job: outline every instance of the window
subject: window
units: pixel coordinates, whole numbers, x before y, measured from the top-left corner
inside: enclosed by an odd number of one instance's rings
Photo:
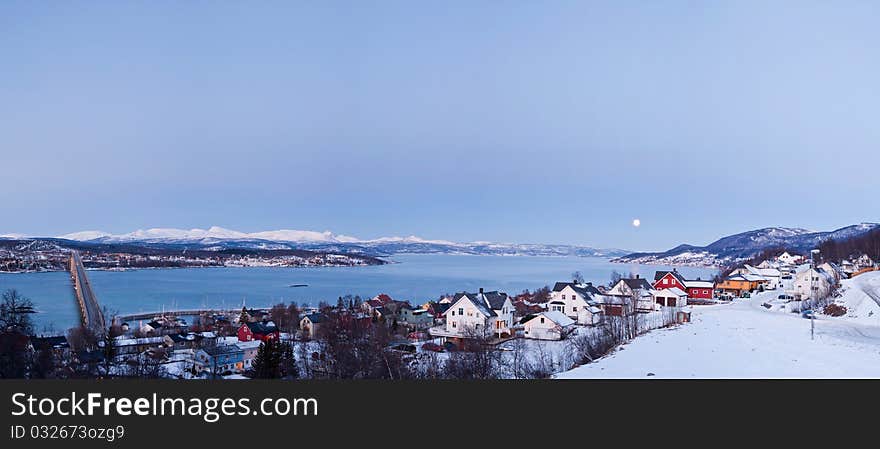
[[[457,323],[454,321],[452,321],[452,327],[455,328],[457,327]]]
[[[573,307],[573,312],[577,312],[577,307]]]
[[[458,313],[460,314],[458,315],[462,315],[464,314],[464,310],[463,308],[459,308]]]
[[[543,317],[540,318],[540,323],[543,324],[544,324],[545,320],[545,318]]]
[[[668,278],[664,278],[663,280],[663,284],[665,285],[668,284],[668,280],[669,282]]]
[[[566,299],[566,295],[564,293],[562,296],[563,301],[564,300]]]

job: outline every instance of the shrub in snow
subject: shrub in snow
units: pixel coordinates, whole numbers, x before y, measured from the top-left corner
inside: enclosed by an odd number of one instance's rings
[[[831,303],[825,306],[823,310],[824,314],[836,317],[842,316],[847,313],[847,308],[843,306],[836,304]]]

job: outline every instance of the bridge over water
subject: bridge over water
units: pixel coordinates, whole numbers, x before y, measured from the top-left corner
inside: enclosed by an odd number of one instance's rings
[[[74,251],[71,255],[69,261],[69,270],[72,278],[75,295],[79,307],[82,326],[90,328],[94,332],[99,334],[103,332],[105,328],[105,322],[103,314],[86,273],[81,257],[78,252]]]

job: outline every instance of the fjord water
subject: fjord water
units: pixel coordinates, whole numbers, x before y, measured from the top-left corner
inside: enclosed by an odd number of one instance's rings
[[[573,271],[580,271],[588,282],[607,284],[612,272],[634,273],[652,280],[655,270],[672,269],[666,266],[610,263],[607,259],[592,257],[479,256],[457,255],[397,255],[390,259],[397,263],[379,266],[354,267],[276,268],[215,268],[155,269],[124,271],[89,271],[88,275],[100,304],[119,314],[126,314],[167,310],[224,307],[261,307],[283,302],[317,305],[321,300],[334,304],[338,297],[348,294],[370,297],[383,293],[418,304],[437,298],[442,294],[477,290],[481,287],[516,294],[525,289],[533,290],[558,281],[568,281]],[[69,274],[65,272],[0,274],[0,292],[13,287],[34,301],[39,312],[35,317],[38,331],[48,330],[62,331],[78,322]],[[715,274],[714,268],[678,267],[686,277],[707,279]],[[290,287],[297,284],[307,284],[307,287]]]

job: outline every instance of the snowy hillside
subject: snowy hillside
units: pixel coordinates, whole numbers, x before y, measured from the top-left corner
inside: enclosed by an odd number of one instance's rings
[[[766,249],[777,247],[784,247],[791,251],[804,253],[816,247],[827,239],[842,240],[863,234],[880,226],[876,223],[862,223],[827,232],[819,232],[796,228],[770,227],[741,233],[721,238],[705,246],[697,246],[684,244],[664,252],[644,253],[634,253],[615,259],[616,262],[714,266],[723,265],[738,260],[748,259]]]
[[[843,319],[870,325],[880,326],[880,272],[868,272],[851,279],[842,280],[841,287],[843,292],[842,297],[836,299],[835,302],[847,307],[847,314],[839,319]]]
[[[760,305],[780,292],[768,291],[743,300],[736,300],[731,304],[693,307],[692,322],[672,328],[652,331],[619,348],[616,352],[595,362],[558,374],[557,378],[852,378],[880,376],[880,326],[838,319],[819,315],[815,321],[815,339],[811,339],[810,322],[798,314],[766,309]]]

